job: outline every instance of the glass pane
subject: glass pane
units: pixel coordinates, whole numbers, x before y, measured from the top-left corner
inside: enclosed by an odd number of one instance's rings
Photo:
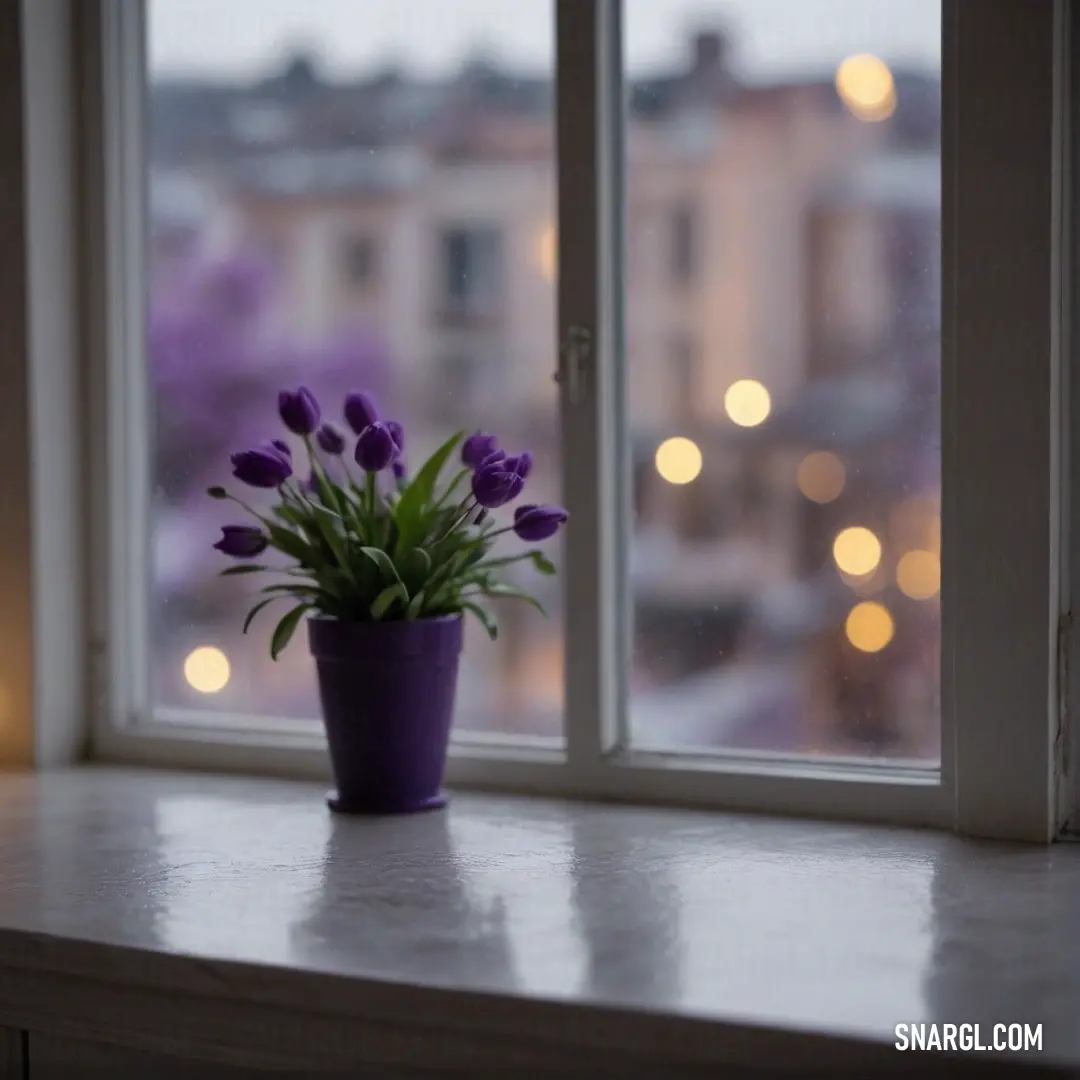
[[[156,472],[153,499],[153,687],[158,707],[268,716],[317,717],[313,664],[301,633],[276,664],[268,658],[269,612],[244,637],[240,626],[257,587],[249,577],[218,578],[224,559],[210,547],[234,512],[204,496],[208,485],[230,481],[228,454],[282,433],[275,406],[279,388],[308,385],[336,421],[348,390],[370,390],[384,415],[404,422],[413,465],[458,428],[494,430],[508,450],[531,449],[536,457],[528,501],[559,501],[557,403],[554,383],[554,250],[553,23],[549,0],[493,5],[467,0],[150,0],[150,227],[151,282],[148,350],[152,376]],[[562,632],[558,580],[522,571],[519,578],[548,606],[549,619],[514,601],[500,601],[498,645],[470,624],[459,692],[458,728],[506,733],[561,734]]]
[[[628,144],[628,375],[634,481],[632,735],[639,748],[720,749],[936,761],[939,757],[940,0],[627,0]]]

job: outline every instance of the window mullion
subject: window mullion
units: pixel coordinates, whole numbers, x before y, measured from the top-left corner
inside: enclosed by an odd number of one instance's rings
[[[617,0],[557,0],[559,298],[558,303],[564,496],[572,519],[566,534],[565,586],[571,617],[566,624],[566,727],[569,767],[580,776],[591,775],[623,743],[627,638],[625,548],[619,527],[626,503],[625,455],[619,452],[623,423],[621,290],[623,195],[620,6]]]
[[[947,0],[945,11],[944,273],[943,412],[943,768],[955,768],[957,827],[966,834],[1043,841],[1053,834],[1054,745],[1058,721],[1057,674],[1060,532],[1060,291],[1062,246],[1059,141],[1063,129],[1059,98],[1061,5]]]

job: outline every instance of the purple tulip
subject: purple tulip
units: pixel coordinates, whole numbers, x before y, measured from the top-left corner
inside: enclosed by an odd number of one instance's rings
[[[389,467],[397,455],[397,447],[388,426],[380,421],[375,421],[361,432],[357,442],[354,455],[357,464],[367,473],[377,473]]]
[[[268,546],[268,537],[257,527],[241,525],[222,526],[222,537],[213,547],[226,555],[236,558],[250,558],[260,555]]]
[[[509,472],[510,478],[510,483],[508,497],[506,501],[509,502],[517,498],[521,493],[525,484],[524,478],[516,471]]]
[[[533,468],[534,460],[532,453],[528,451],[525,451],[520,454],[507,457],[503,463],[505,468],[519,476],[523,481],[528,478]]]
[[[461,454],[462,460],[465,465],[475,470],[482,466],[487,458],[498,450],[496,436],[478,431],[464,441]]]
[[[403,482],[406,477],[406,467],[404,462],[400,457],[396,457],[392,464],[392,469],[395,479]]]
[[[513,529],[519,538],[527,542],[538,542],[552,537],[569,518],[566,509],[552,505],[530,505],[521,505],[515,510]]]
[[[291,449],[285,441],[281,439],[274,439],[271,443],[272,446],[285,456],[286,459],[291,461]]]
[[[321,410],[313,393],[307,387],[301,387],[294,391],[283,390],[279,394],[278,403],[279,413],[284,424],[293,433],[302,436],[307,436],[313,433],[319,425]]]
[[[316,442],[325,453],[334,456],[342,455],[346,447],[346,437],[339,427],[330,421],[326,421],[318,429],[316,433]]]
[[[493,509],[504,505],[515,497],[515,485],[519,486],[524,483],[512,472],[505,469],[501,460],[486,464],[473,473],[471,484],[472,492],[478,503],[483,507]]]
[[[496,449],[485,457],[476,468],[482,468],[493,463],[505,461],[507,457],[506,452],[500,449]]]
[[[290,459],[274,446],[268,443],[260,447],[231,455],[234,476],[242,482],[256,488],[277,488],[286,481],[293,473]]]
[[[356,391],[347,395],[344,407],[344,413],[346,421],[352,430],[358,435],[363,433],[365,429],[379,420],[379,414],[375,403],[371,396],[363,392]]]
[[[385,422],[386,426],[390,432],[396,447],[399,454],[404,451],[405,441],[405,437],[403,425],[397,421],[390,420]]]

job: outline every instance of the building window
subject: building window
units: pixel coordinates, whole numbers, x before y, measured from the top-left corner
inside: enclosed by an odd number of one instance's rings
[[[677,206],[672,210],[669,221],[670,279],[675,286],[687,286],[693,282],[697,273],[699,254],[698,250],[700,225],[696,207],[688,202]]]
[[[349,238],[344,242],[342,250],[342,266],[345,279],[349,286],[356,289],[368,288],[376,279],[378,271],[378,249],[376,239],[369,235],[359,235]]]
[[[671,393],[670,399],[673,414],[677,417],[692,421],[697,415],[699,403],[698,396],[700,392],[699,379],[699,359],[696,339],[687,334],[679,334],[672,338],[669,369]]]
[[[500,295],[502,266],[502,237],[497,227],[485,225],[444,227],[440,235],[439,253],[441,306],[449,313],[484,316],[493,314]]]

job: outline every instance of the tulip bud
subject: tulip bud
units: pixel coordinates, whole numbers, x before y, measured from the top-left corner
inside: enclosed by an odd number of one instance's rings
[[[325,453],[335,456],[341,455],[346,447],[346,437],[339,427],[331,422],[327,421],[320,426],[316,433],[316,442]]]
[[[379,414],[374,400],[366,393],[357,391],[349,394],[346,398],[344,408],[345,419],[352,430],[359,435],[368,427],[379,420]]]
[[[285,441],[281,439],[275,439],[271,441],[271,445],[281,453],[286,459],[291,461],[291,449]]]
[[[530,505],[522,505],[515,510],[513,529],[519,538],[527,542],[538,542],[552,537],[568,519],[568,512],[561,507],[550,505]]]
[[[478,431],[464,441],[461,454],[463,463],[474,470],[480,467],[488,457],[498,450],[497,440],[494,435],[486,434]]]
[[[278,401],[279,413],[284,424],[294,434],[305,436],[312,434],[318,427],[321,411],[317,401],[312,392],[304,386],[295,391],[280,391]]]
[[[523,481],[528,478],[533,468],[534,460],[532,453],[528,451],[524,451],[520,454],[505,458],[504,467],[511,471],[515,472]]]
[[[396,447],[399,454],[404,450],[405,438],[403,426],[400,422],[391,420],[385,422],[387,427],[390,432]]]
[[[359,436],[354,453],[355,461],[365,472],[372,473],[380,472],[390,466],[397,454],[397,448],[389,428],[382,422],[376,421],[364,429]]]
[[[262,553],[268,547],[269,541],[265,534],[259,529],[252,526],[233,525],[222,527],[222,537],[213,547],[224,554],[236,558],[252,558]]]
[[[485,465],[473,473],[471,484],[472,492],[480,506],[491,509],[500,507],[512,498],[513,485],[518,479],[514,473],[505,470],[499,460]]]
[[[243,483],[259,488],[277,488],[286,481],[292,474],[291,462],[276,448],[269,443],[261,447],[233,454],[230,459],[233,466],[233,475]]]

